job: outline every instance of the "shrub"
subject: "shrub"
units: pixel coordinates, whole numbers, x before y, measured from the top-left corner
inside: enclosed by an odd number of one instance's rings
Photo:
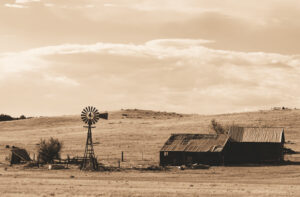
[[[225,134],[226,132],[224,127],[216,121],[214,119],[212,120],[211,121],[211,127],[216,133],[217,134]]]
[[[0,117],[0,121],[10,121],[15,119],[10,116],[5,114],[1,114]]]
[[[15,118],[9,115],[4,114],[0,114],[0,121],[10,121],[15,120],[26,119],[26,116],[25,115],[21,115],[19,118]]]
[[[18,118],[21,119],[26,119],[26,116],[24,115],[22,115]]]
[[[62,141],[61,143],[58,139],[54,139],[52,136],[49,140],[41,139],[38,149],[39,160],[44,163],[53,163],[54,159],[60,159],[60,152],[63,146]]]
[[[233,124],[235,123],[224,125],[222,125],[213,119],[212,121],[211,119],[211,127],[216,133],[217,134],[229,134],[230,131],[239,130],[243,129],[243,127],[239,125]]]

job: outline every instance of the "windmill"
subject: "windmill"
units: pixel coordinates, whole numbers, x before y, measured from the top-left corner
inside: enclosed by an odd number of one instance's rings
[[[104,119],[108,119],[108,113],[99,113],[97,109],[95,107],[89,106],[85,108],[84,108],[81,114],[81,118],[83,122],[87,124],[89,126],[85,126],[83,127],[88,128],[87,138],[86,142],[85,151],[83,159],[81,166],[81,170],[98,170],[98,165],[97,160],[95,156],[93,145],[92,136],[92,128],[96,128],[91,125],[96,124],[96,123],[100,118]]]

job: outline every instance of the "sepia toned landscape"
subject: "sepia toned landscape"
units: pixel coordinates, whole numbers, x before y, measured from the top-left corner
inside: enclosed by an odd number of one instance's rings
[[[0,0],[0,196],[109,196],[113,197],[192,196],[256,196],[268,197],[279,196],[300,196],[300,6],[300,0],[245,0],[241,1],[233,0]]]
[[[269,110],[252,112],[212,115],[182,114],[144,110],[131,109],[109,112],[109,120],[100,120],[93,130],[94,148],[98,160],[105,165],[118,168],[118,170],[92,172],[79,170],[78,166],[69,165],[69,169],[49,170],[47,165],[39,168],[26,168],[22,165],[14,165],[10,167],[5,159],[9,155],[5,145],[13,145],[26,148],[32,157],[37,151],[37,144],[41,138],[47,138],[54,136],[63,141],[62,159],[69,156],[83,155],[87,129],[83,128],[83,123],[78,116],[42,117],[4,122],[0,123],[1,138],[0,143],[1,164],[0,171],[1,193],[6,196],[20,195],[25,196],[295,196],[300,195],[300,166],[296,163],[300,161],[297,155],[286,155],[285,160],[295,161],[285,165],[252,165],[230,166],[213,166],[208,169],[189,169],[181,170],[177,167],[170,167],[164,170],[151,170],[150,166],[159,166],[159,151],[171,133],[209,133],[214,132],[210,127],[210,121],[214,119],[223,124],[239,124],[244,126],[281,127],[285,129],[286,146],[296,151],[300,151],[300,139],[299,135],[300,119],[300,110]],[[122,150],[124,154],[124,161],[120,163],[120,169],[117,162],[121,159]]]

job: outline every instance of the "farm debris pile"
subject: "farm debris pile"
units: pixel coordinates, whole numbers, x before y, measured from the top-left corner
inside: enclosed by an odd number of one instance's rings
[[[10,163],[11,165],[13,164],[17,164],[24,163],[32,161],[26,149],[21,148],[14,146],[11,147],[7,145],[6,148],[10,149],[10,153],[7,159]]]

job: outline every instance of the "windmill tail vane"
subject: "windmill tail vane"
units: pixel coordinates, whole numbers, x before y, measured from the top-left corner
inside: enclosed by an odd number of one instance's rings
[[[100,115],[99,113],[99,118],[104,119],[106,119],[107,121],[108,117],[108,113],[101,113]]]

